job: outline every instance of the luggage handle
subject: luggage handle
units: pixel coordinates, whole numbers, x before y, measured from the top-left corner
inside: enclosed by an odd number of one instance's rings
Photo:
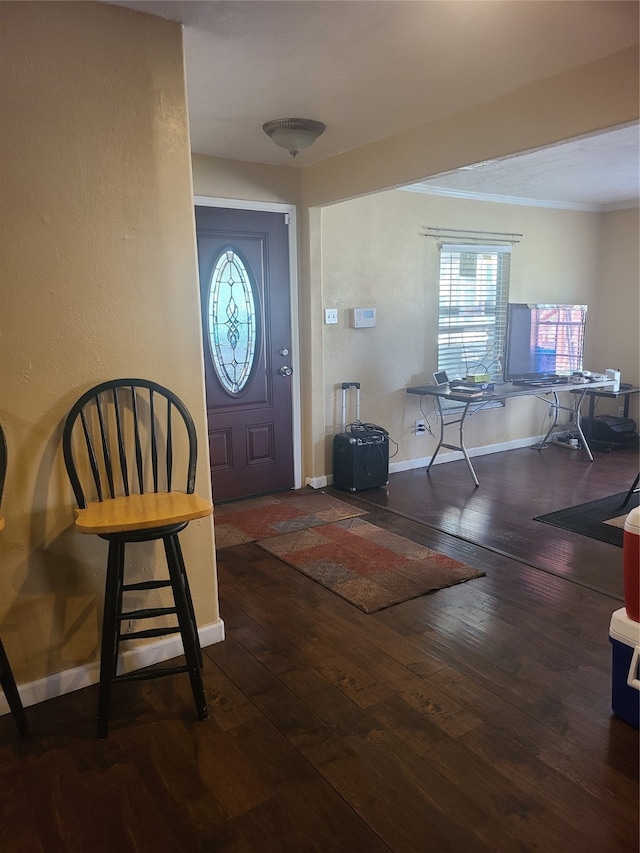
[[[640,679],[637,677],[638,665],[640,654],[640,646],[635,646],[631,662],[627,679],[627,685],[637,690],[640,690]]]
[[[341,382],[342,396],[342,432],[344,433],[346,429],[347,415],[347,391],[351,388],[355,388],[357,393],[356,396],[356,421],[359,421],[360,415],[360,382]]]

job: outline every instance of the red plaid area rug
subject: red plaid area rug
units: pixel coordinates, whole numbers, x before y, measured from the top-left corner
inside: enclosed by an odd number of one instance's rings
[[[216,548],[220,549],[263,539],[268,537],[297,531],[311,527],[365,514],[366,512],[319,491],[291,492],[271,495],[215,506],[214,521]]]
[[[360,518],[348,519],[257,541],[258,546],[356,606],[367,614],[427,593],[483,576],[484,572],[477,571],[451,558],[374,525]]]

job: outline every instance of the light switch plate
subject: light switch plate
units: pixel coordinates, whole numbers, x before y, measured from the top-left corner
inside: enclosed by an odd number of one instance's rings
[[[338,309],[329,308],[325,308],[325,324],[338,324]]]

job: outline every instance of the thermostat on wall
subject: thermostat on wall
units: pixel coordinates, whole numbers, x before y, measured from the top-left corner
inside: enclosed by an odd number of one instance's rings
[[[370,328],[376,326],[376,308],[352,308],[352,326],[355,328]]]

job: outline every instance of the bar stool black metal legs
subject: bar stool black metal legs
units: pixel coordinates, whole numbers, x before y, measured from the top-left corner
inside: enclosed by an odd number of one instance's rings
[[[26,737],[29,732],[28,722],[26,716],[16,684],[4,646],[0,639],[0,684],[4,692],[9,707],[21,736]]]
[[[0,685],[3,690],[8,704],[21,736],[25,737],[28,733],[28,723],[8,658],[2,641],[0,638]],[[2,500],[8,461],[7,444],[3,428],[0,424],[0,504]],[[0,513],[0,531],[4,528],[4,518]]]
[[[638,484],[640,481],[640,472],[636,477],[632,485],[626,495],[621,505],[621,509],[622,508],[626,507],[635,491],[639,490],[638,489]]]
[[[98,711],[98,738],[105,738],[108,733],[112,687],[115,682],[144,680],[182,673],[188,673],[199,721],[206,719],[208,714],[201,673],[202,655],[198,638],[196,621],[181,553],[177,532],[164,535],[156,530],[148,533],[138,532],[131,535],[103,537],[109,539],[109,550],[102,634],[100,680]],[[180,633],[186,663],[179,665],[160,667],[117,674],[120,644],[132,640],[164,636],[173,633]],[[167,560],[169,578],[131,583],[125,582],[125,550],[127,544],[162,538]],[[173,604],[129,609],[127,603],[128,594],[145,592],[168,587],[172,594]],[[174,615],[178,624],[122,632],[123,624],[143,620],[156,620]],[[187,526],[181,523],[177,529]]]

